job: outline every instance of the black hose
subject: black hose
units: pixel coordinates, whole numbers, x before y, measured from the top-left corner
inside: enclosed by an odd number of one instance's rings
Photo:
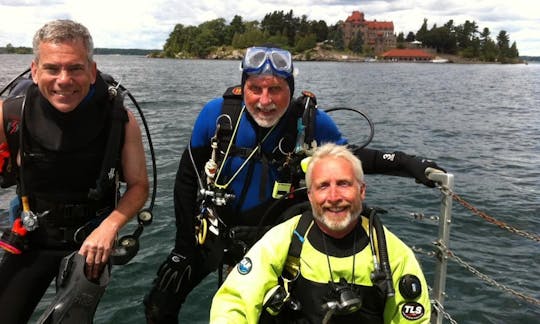
[[[9,82],[5,87],[0,90],[0,95],[1,97],[4,93],[6,91],[20,78],[29,72],[32,69],[28,68],[27,69],[18,75]]]
[[[122,90],[125,91],[128,96],[137,109],[142,122],[144,126],[145,131],[148,142],[152,163],[153,183],[150,205],[148,209],[151,211],[153,210],[157,192],[157,169],[155,155],[150,133],[148,125],[145,118],[142,110],[137,102],[133,96],[125,87],[121,86]]]
[[[389,260],[387,245],[383,228],[382,223],[376,213],[373,213],[373,224],[377,236],[379,256],[380,260],[379,260],[382,270],[384,274],[384,280],[386,283],[386,291],[387,297],[391,297],[395,295],[395,291],[393,285],[392,275]]]
[[[351,111],[359,114],[364,117],[368,123],[370,127],[370,134],[368,138],[362,145],[358,145],[359,149],[366,147],[372,140],[374,136],[375,131],[374,129],[374,125],[370,118],[364,113],[360,111],[353,108],[345,107],[333,107],[335,108],[330,108],[325,110],[326,113],[330,113],[330,112],[343,110],[347,111]]]

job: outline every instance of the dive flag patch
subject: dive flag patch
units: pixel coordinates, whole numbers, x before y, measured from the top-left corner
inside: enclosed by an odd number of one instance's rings
[[[423,317],[425,312],[424,309],[423,305],[420,304],[416,302],[406,302],[401,308],[401,313],[403,317],[409,320],[415,320],[419,319]]]
[[[238,263],[237,268],[238,272],[243,275],[245,275],[249,273],[251,271],[252,267],[252,262],[249,257],[245,257]]]

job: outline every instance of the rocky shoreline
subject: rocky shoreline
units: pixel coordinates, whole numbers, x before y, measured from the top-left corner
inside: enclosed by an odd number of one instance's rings
[[[380,60],[375,57],[370,57],[342,51],[338,51],[327,47],[318,45],[317,47],[292,56],[295,61],[325,61],[348,62],[368,62],[385,63],[389,61]],[[223,46],[218,48],[211,53],[207,55],[205,59],[216,60],[242,60],[245,50],[243,49],[234,49]],[[443,54],[434,54],[435,58],[439,60],[443,60],[447,63],[468,64],[498,64],[495,62],[485,62],[478,59],[472,59],[461,57],[457,55]],[[178,53],[175,58],[182,59],[194,59],[182,53]],[[522,64],[527,62],[519,60],[516,64]],[[160,55],[151,55],[148,57],[160,57]]]

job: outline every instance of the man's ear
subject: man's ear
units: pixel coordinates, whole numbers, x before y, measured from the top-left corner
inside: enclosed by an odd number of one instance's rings
[[[91,84],[95,84],[97,76],[97,65],[95,61],[94,60],[91,64],[91,76],[92,74],[91,81],[92,79]]]
[[[32,79],[35,84],[37,84],[37,77],[38,63],[34,60],[32,60],[31,65],[31,73]]]

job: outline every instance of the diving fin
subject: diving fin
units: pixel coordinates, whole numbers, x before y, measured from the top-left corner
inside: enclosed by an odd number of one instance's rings
[[[37,323],[42,324],[88,324],[93,323],[93,319],[96,309],[103,294],[110,280],[110,265],[107,264],[98,280],[94,281],[89,281],[84,272],[85,258],[76,251],[62,259],[56,281],[56,295],[53,301],[39,319]]]

